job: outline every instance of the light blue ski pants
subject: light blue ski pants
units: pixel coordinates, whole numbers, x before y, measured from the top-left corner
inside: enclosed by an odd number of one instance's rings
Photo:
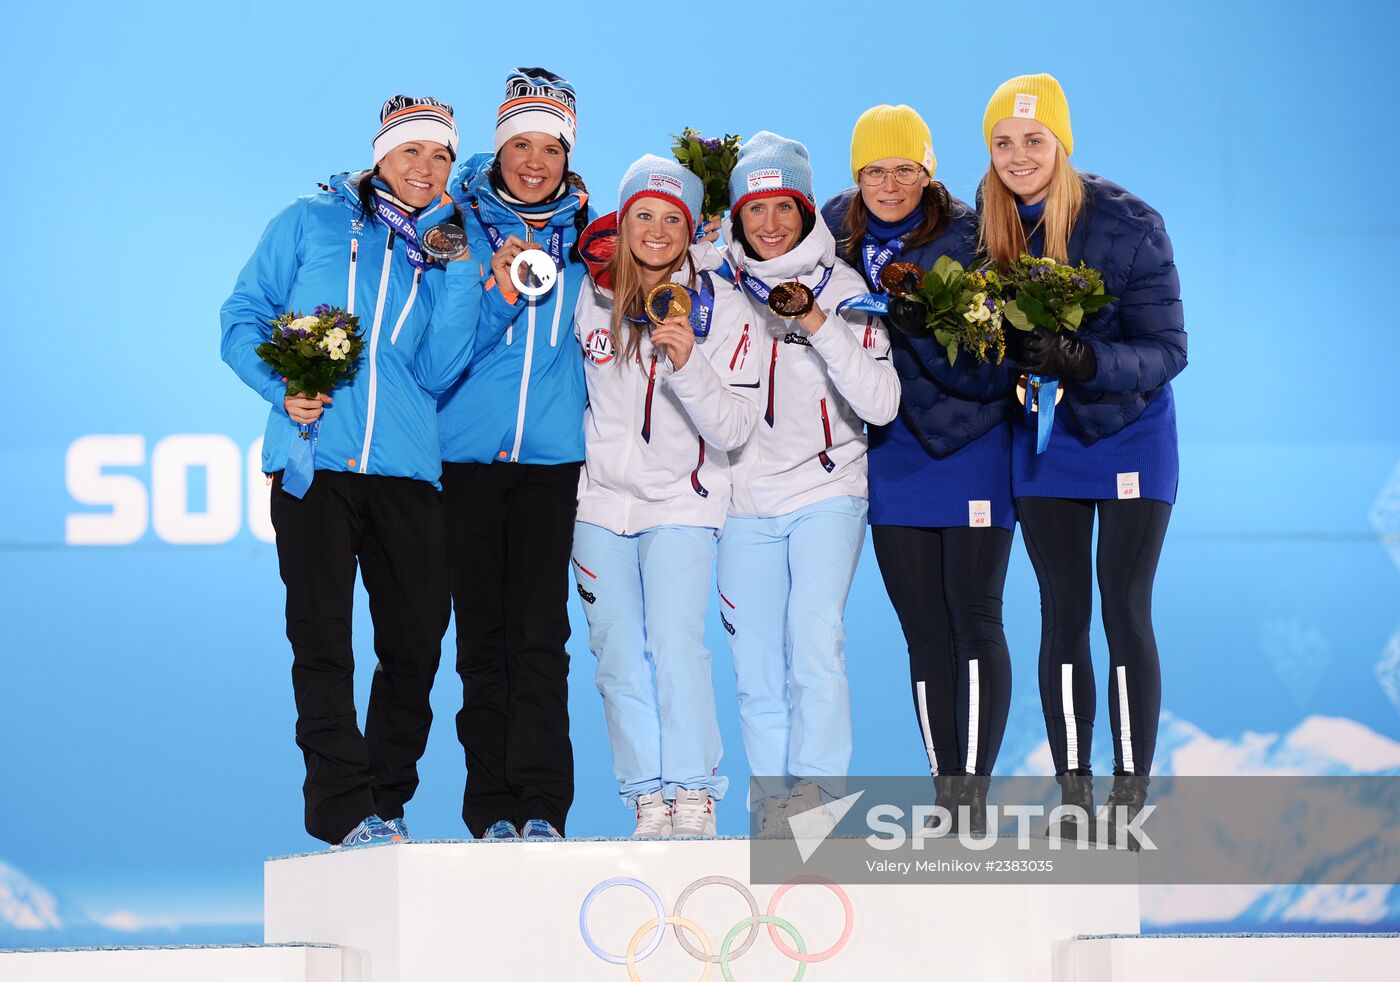
[[[844,609],[864,541],[868,502],[856,497],[833,497],[777,518],[728,518],[718,549],[718,577],[721,607],[736,672],[742,734],[757,789],[750,795],[750,807],[757,809],[764,797],[786,794],[797,781],[814,781],[830,798],[842,796],[852,750],[849,688],[844,665]]]
[[[597,659],[596,686],[602,696],[615,773],[623,802],[633,808],[638,797],[662,789],[665,799],[674,799],[677,789],[704,789],[716,800],[723,797],[729,781],[716,774],[723,751],[716,713],[710,653],[703,641],[705,616],[714,569],[715,529],[689,526],[662,526],[632,535],[620,535],[586,522],[575,525],[572,566],[588,622],[590,647]]]

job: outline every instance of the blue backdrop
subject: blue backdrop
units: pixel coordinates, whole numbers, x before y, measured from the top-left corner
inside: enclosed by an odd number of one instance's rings
[[[1294,3],[1134,5],[766,5],[763,19],[720,8],[637,16],[630,4],[503,6],[494,13],[261,0],[194,6],[54,2],[12,9],[0,45],[8,234],[0,244],[6,310],[0,527],[0,763],[7,826],[0,838],[0,946],[122,940],[259,938],[262,858],[306,849],[282,601],[256,448],[267,407],[219,361],[217,311],[269,217],[333,172],[366,165],[380,101],[393,92],[435,95],[456,105],[464,151],[488,146],[506,71],[541,64],[572,79],[579,93],[580,143],[573,163],[607,211],[625,165],[689,124],[711,135],[773,129],[809,144],[820,198],[847,186],[849,133],[858,113],[878,102],[909,102],[932,126],[941,180],[968,201],[987,162],[980,117],[993,87],[1012,74],[1047,70],[1061,79],[1072,107],[1078,166],[1121,182],[1162,211],[1177,251],[1190,338],[1190,366],[1178,381],[1182,485],[1158,579],[1155,610],[1165,671],[1161,769],[1181,773],[1400,773],[1400,449],[1388,290],[1400,243],[1387,199],[1400,139],[1389,115],[1398,9],[1389,2]],[[858,773],[919,774],[927,768],[910,704],[904,643],[867,547],[847,614]],[[1400,902],[1385,889],[1349,892],[1334,905],[1265,903],[1258,891],[1144,895],[1146,917],[1157,927],[1207,920],[1275,926],[1306,906],[1305,920],[1395,926]],[[577,835],[625,834],[631,818],[617,803],[583,618],[575,608],[571,700],[579,792],[569,828]],[[998,771],[1049,773],[1035,684],[1039,600],[1019,544],[1007,584],[1006,621],[1016,672],[1011,725]],[[433,699],[438,714],[409,819],[418,837],[459,837],[463,761],[451,724],[460,693],[448,655]],[[728,651],[716,617],[710,633],[731,780],[746,780]],[[356,611],[363,682],[373,665],[366,609]],[[744,829],[740,794],[720,807],[721,832]]]

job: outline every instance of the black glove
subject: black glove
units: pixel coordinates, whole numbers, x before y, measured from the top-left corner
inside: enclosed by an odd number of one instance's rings
[[[1031,332],[1018,329],[1007,323],[1004,330],[1005,346],[1005,357],[1019,366],[1022,362],[1024,357],[1024,340],[1030,336]]]
[[[929,335],[927,324],[927,308],[922,302],[905,297],[890,297],[888,312],[884,318],[888,324],[907,336],[921,337]]]
[[[1019,361],[1023,370],[1032,374],[1055,376],[1062,379],[1083,382],[1093,378],[1097,369],[1095,354],[1089,345],[1073,334],[1062,332],[1053,333],[1037,328],[1022,341],[1022,355]]]

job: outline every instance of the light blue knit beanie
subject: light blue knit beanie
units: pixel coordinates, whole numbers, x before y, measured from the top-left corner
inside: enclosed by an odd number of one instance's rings
[[[768,131],[761,131],[744,142],[739,151],[736,164],[729,181],[731,211],[736,214],[745,202],[756,198],[787,195],[794,198],[810,211],[815,211],[812,170],[807,149],[803,144]]]
[[[674,202],[685,210],[692,235],[703,203],[704,191],[701,181],[695,174],[674,160],[647,154],[631,165],[624,175],[619,191],[618,218],[619,222],[635,200],[642,197],[662,197]]]

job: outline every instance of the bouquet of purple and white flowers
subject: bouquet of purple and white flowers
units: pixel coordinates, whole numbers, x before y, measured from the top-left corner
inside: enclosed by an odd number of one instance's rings
[[[945,255],[938,259],[909,297],[923,303],[926,309],[926,326],[945,349],[950,363],[956,363],[959,350],[968,352],[980,362],[1000,364],[1005,352],[1003,282],[993,267],[965,269],[961,263]]]
[[[735,167],[742,137],[727,134],[723,139],[704,139],[698,131],[686,126],[678,137],[673,135],[672,153],[677,161],[699,177],[704,188],[702,211],[703,219],[716,219],[729,209],[729,178]]]
[[[256,347],[257,355],[277,371],[287,383],[287,395],[315,398],[319,394],[331,392],[334,387],[355,377],[364,345],[358,317],[340,308],[323,304],[316,307],[312,315],[303,316],[296,312],[285,313],[272,321],[272,339]]]

